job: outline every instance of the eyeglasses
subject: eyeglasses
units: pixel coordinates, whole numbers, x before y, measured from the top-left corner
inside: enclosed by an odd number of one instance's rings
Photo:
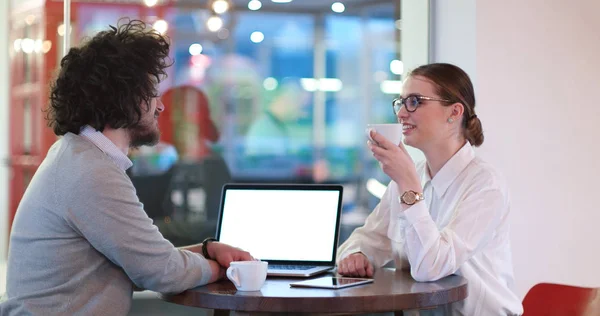
[[[408,112],[415,112],[423,100],[431,101],[450,102],[449,100],[430,97],[417,95],[410,95],[405,98],[397,98],[392,101],[392,104],[395,115],[397,115],[402,107],[405,106]]]

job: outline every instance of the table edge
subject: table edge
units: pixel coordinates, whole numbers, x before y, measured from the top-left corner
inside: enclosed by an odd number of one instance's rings
[[[468,282],[456,287],[436,292],[437,301],[433,304],[424,300],[418,298],[425,293],[416,293],[402,294],[404,299],[409,300],[420,301],[412,306],[395,305],[391,308],[379,308],[383,304],[370,304],[374,308],[364,309],[359,308],[364,307],[363,300],[370,297],[355,298],[350,296],[344,297],[257,297],[222,295],[221,297],[208,295],[200,298],[201,302],[189,302],[189,297],[180,294],[176,295],[170,294],[158,294],[160,299],[170,303],[192,307],[249,312],[274,312],[278,313],[285,312],[308,313],[362,313],[385,312],[414,309],[425,309],[453,303],[464,300],[468,297]],[[375,295],[377,301],[397,301],[397,295]],[[292,312],[287,306],[290,302],[294,302],[294,305],[299,305],[298,301],[303,301],[309,299],[311,300],[310,305],[304,304],[300,305],[302,308],[295,308]],[[332,299],[340,300],[343,302],[337,304],[333,310],[331,303]],[[439,297],[445,297],[445,301],[439,301]],[[254,298],[254,302],[249,303],[248,300]],[[275,300],[277,303],[269,303],[270,300]],[[319,308],[315,306],[321,306],[325,308]]]

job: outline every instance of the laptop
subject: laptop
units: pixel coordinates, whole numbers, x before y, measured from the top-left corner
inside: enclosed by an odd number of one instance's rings
[[[268,262],[268,276],[276,276],[307,277],[326,272],[334,268],[338,244],[343,190],[341,185],[299,184],[226,184],[223,188],[216,238],[221,242],[249,251],[256,258]]]

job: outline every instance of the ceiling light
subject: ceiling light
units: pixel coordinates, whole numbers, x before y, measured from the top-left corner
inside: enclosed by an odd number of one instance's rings
[[[338,92],[342,90],[343,84],[341,80],[337,78],[323,78],[319,79],[313,78],[301,78],[300,83],[304,90],[311,92],[317,91],[317,90],[329,92]]]
[[[192,56],[198,55],[202,53],[203,49],[202,45],[198,43],[195,43],[190,45],[189,50],[190,55],[194,55]]]
[[[385,80],[380,83],[380,91],[386,94],[398,95],[402,93],[402,81],[398,80]]]
[[[228,1],[224,0],[215,0],[212,4],[212,10],[217,14],[222,14],[228,11],[230,6]]]
[[[21,48],[24,53],[29,54],[33,52],[35,48],[35,41],[32,39],[28,38],[24,38],[21,42]]]
[[[323,91],[332,92],[338,92],[342,90],[343,86],[343,84],[341,80],[337,78],[320,78],[318,86],[319,86],[319,90]]]
[[[263,82],[263,86],[266,90],[271,91],[275,90],[276,89],[278,85],[278,81],[275,78],[271,77],[267,77]]]
[[[153,27],[158,33],[162,34],[164,34],[167,32],[168,28],[168,24],[165,20],[159,19],[161,20],[157,20],[153,25]]]
[[[38,53],[42,51],[42,40],[40,39],[38,39],[34,41],[34,50],[37,54]]]
[[[59,35],[60,36],[64,36],[65,34],[65,26],[64,24],[60,24],[57,29],[57,31]],[[71,35],[72,31],[72,26],[70,26],[69,32]]]
[[[272,2],[277,3],[289,3],[293,1],[291,0],[271,0]]]
[[[252,32],[252,34],[250,36],[251,41],[255,43],[259,43],[263,41],[264,39],[264,35],[262,32],[256,31],[254,32]]]
[[[215,32],[222,28],[223,26],[223,20],[218,16],[213,16],[209,17],[206,23],[207,27],[211,32]]]
[[[381,199],[383,196],[387,187],[386,185],[373,178],[371,178],[367,180],[366,185],[367,191],[377,198]]]
[[[398,75],[402,75],[404,71],[404,65],[402,61],[398,60],[392,60],[390,63],[390,70],[393,74]]]
[[[318,89],[318,80],[314,78],[300,78],[301,86],[302,86],[304,90],[311,92],[317,91]]]
[[[52,42],[49,40],[45,40],[42,44],[42,50],[44,53],[48,53],[50,50],[52,46]]]
[[[336,2],[331,5],[331,7],[332,11],[337,13],[341,13],[345,11],[345,7],[343,3],[339,2]]]
[[[20,52],[21,51],[21,47],[22,39],[19,38],[14,41],[14,49],[16,52]]]
[[[35,21],[36,17],[33,15],[28,15],[25,19],[26,24],[28,25],[32,25]]]
[[[248,4],[248,9],[254,11],[258,10],[262,7],[262,3],[258,0],[251,0]]]
[[[152,7],[156,5],[158,1],[159,0],[144,0],[145,5],[148,7]]]

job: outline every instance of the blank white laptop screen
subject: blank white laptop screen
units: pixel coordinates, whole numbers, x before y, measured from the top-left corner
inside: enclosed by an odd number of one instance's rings
[[[219,235],[219,241],[238,247],[250,252],[254,257],[263,260],[300,261],[332,261],[335,249],[338,211],[341,191],[335,190],[326,191],[318,190],[234,189],[228,188],[224,194]]]

